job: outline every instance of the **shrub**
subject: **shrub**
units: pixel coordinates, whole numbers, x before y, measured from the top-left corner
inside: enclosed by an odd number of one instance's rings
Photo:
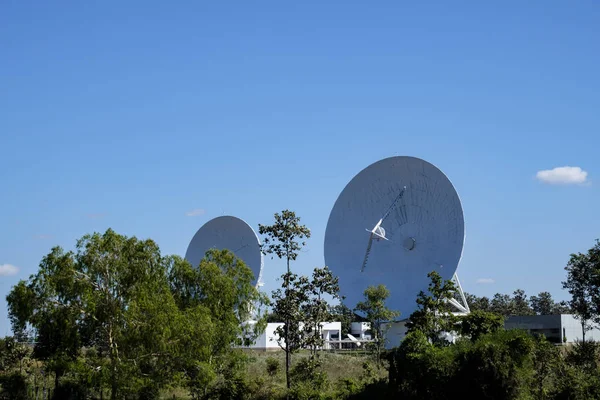
[[[302,400],[315,399],[323,399],[328,383],[326,372],[322,371],[320,359],[313,357],[309,357],[299,360],[298,363],[292,368],[291,375],[293,383],[291,394],[294,399]]]
[[[336,398],[346,399],[361,392],[363,387],[360,382],[355,379],[351,378],[343,378],[338,381],[337,384]]]
[[[389,379],[391,389],[400,397],[406,399],[430,399],[479,398],[512,399],[529,394],[533,372],[532,358],[534,346],[534,340],[523,331],[501,331],[484,335],[474,342],[463,340],[454,345],[442,347],[431,345],[423,333],[416,331],[408,335],[392,357]]]
[[[0,398],[4,399],[19,400],[23,399],[23,400],[27,399],[27,389],[28,387],[25,376],[24,376],[19,373],[13,373],[6,375],[0,375]]]
[[[138,394],[138,400],[158,400],[160,397],[160,392],[158,388],[156,386],[152,385],[148,385],[141,388]]]
[[[567,362],[573,365],[581,368],[589,372],[595,372],[598,368],[598,363],[600,344],[599,342],[591,341],[582,342],[578,340],[572,347],[566,358]]]
[[[271,376],[276,376],[278,373],[280,368],[280,364],[278,360],[272,357],[270,357],[266,359],[266,370],[268,375]]]

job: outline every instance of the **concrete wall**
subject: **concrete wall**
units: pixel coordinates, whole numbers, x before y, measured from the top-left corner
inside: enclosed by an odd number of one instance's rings
[[[244,348],[254,349],[259,350],[276,350],[280,349],[278,342],[278,336],[275,332],[278,326],[283,326],[283,323],[268,323],[266,327],[264,332],[256,339],[254,343],[248,346],[244,346]]]
[[[582,334],[581,322],[577,319],[571,314],[561,314],[561,320],[563,332],[562,333],[567,339],[567,343],[571,343],[582,340],[583,335]],[[586,340],[591,340],[600,341],[600,330],[596,325],[593,329],[586,331]]]
[[[263,333],[257,338],[253,344],[244,347],[246,348],[258,350],[280,350],[281,348],[278,343],[280,338],[275,331],[279,327],[285,325],[282,323],[268,323]],[[327,341],[332,339],[332,335],[338,335],[338,339],[341,332],[341,322],[327,322],[321,324],[322,334],[323,338]],[[283,340],[281,340],[282,344]]]
[[[370,324],[367,322],[352,322],[351,325],[351,334],[356,337],[359,338],[365,338],[366,333],[370,328]],[[370,339],[370,334],[369,337]]]

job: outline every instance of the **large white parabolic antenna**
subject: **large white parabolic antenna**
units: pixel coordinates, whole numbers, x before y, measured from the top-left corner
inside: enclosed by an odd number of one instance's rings
[[[435,166],[421,159],[407,156],[398,156],[384,159],[374,163],[361,171],[348,183],[339,196],[331,212],[326,229],[324,252],[326,265],[338,276],[342,295],[346,297],[345,304],[352,308],[363,299],[363,292],[368,286],[384,284],[391,292],[386,304],[391,309],[401,311],[400,319],[406,319],[417,308],[416,297],[421,290],[427,292],[429,281],[427,274],[433,270],[437,271],[444,280],[456,278],[461,295],[460,283],[455,275],[462,253],[465,235],[463,211],[458,195],[449,179]],[[469,312],[463,295],[464,306],[451,301],[461,312]]]
[[[224,249],[230,250],[250,268],[254,274],[254,283],[256,287],[260,286],[262,276],[263,260],[263,256],[260,249],[260,241],[254,230],[244,221],[234,216],[219,216],[205,223],[195,234],[190,243],[186,252],[185,259],[197,268],[209,249],[213,248],[221,250]]]

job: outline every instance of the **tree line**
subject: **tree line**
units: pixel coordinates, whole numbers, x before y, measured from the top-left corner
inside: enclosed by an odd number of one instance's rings
[[[344,304],[337,279],[327,267],[316,267],[310,276],[294,274],[291,268],[311,232],[291,210],[276,213],[272,225],[259,225],[264,253],[285,262],[280,287],[273,291],[270,299],[253,286],[253,272],[229,250],[210,249],[197,267],[178,256],[162,255],[156,242],[120,235],[110,229],[103,234],[84,235],[70,252],[56,246],[43,258],[36,273],[14,286],[6,298],[14,336],[0,340],[0,398],[111,399],[157,399],[167,389],[183,390],[188,399],[314,398],[420,398],[443,399],[455,396],[500,399],[586,399],[600,398],[598,346],[589,340],[563,349],[520,331],[504,331],[504,317],[516,314],[543,314],[571,311],[580,320],[585,331],[600,322],[600,243],[585,253],[572,254],[566,268],[567,277],[563,285],[572,296],[568,302],[554,302],[546,291],[530,298],[520,289],[511,296],[497,294],[491,299],[466,296],[473,312],[466,316],[452,314],[448,300],[457,296],[455,285],[430,272],[430,285],[416,297],[417,309],[407,319],[408,334],[397,349],[385,350],[386,331],[399,314],[385,305],[391,292],[383,285],[366,288],[363,300],[351,308]],[[370,323],[373,342],[368,345],[372,361],[364,361],[364,379],[342,378],[332,383],[324,369],[320,323],[341,320],[344,335],[357,316]],[[253,357],[240,349],[262,334],[268,320],[283,322],[277,333],[284,355],[285,383],[281,391],[265,392],[264,378],[246,373]],[[272,379],[277,378],[278,362],[269,358],[265,372]],[[340,300],[340,305],[329,304],[329,299]]]
[[[527,294],[521,289],[517,289],[511,295],[496,293],[491,299],[485,296],[480,297],[466,292],[465,296],[471,310],[478,310],[492,312],[507,317],[513,315],[544,315],[567,314],[572,312],[568,301],[564,301],[555,302],[550,292],[545,291],[528,298]]]

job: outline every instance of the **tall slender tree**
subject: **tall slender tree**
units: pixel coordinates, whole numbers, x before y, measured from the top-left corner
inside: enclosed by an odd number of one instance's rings
[[[300,224],[300,218],[292,211],[288,210],[284,210],[280,213],[274,213],[275,222],[271,225],[265,225],[259,224],[259,233],[263,236],[262,251],[266,256],[267,254],[286,260],[287,273],[283,280],[283,284],[285,291],[284,299],[288,299],[289,287],[291,280],[290,262],[296,260],[300,251],[305,244],[305,239],[310,238],[310,230],[305,226]],[[290,375],[291,357],[293,346],[289,346],[290,342],[290,325],[294,316],[292,311],[296,308],[291,304],[286,305],[282,304],[278,311],[280,315],[284,318],[284,334],[286,361],[286,385],[289,390],[291,386]]]
[[[595,246],[590,249],[585,253],[572,253],[565,269],[567,272],[567,280],[562,283],[564,289],[567,289],[571,296],[569,305],[576,317],[580,322],[582,329],[582,341],[585,342],[585,335],[593,326],[593,322],[600,322],[600,309],[597,304],[600,304],[599,284],[600,276],[600,241],[596,240]]]
[[[388,323],[392,321],[400,315],[400,313],[387,307],[385,303],[391,292],[383,285],[381,285],[367,287],[364,292],[364,301],[359,302],[356,306],[355,310],[363,315],[370,325],[370,329],[374,337],[374,341],[377,363],[379,367],[381,364],[381,351],[385,344],[385,332],[390,326]]]
[[[310,348],[313,356],[317,355],[317,349],[323,345],[321,325],[324,322],[331,322],[333,317],[331,310],[326,297],[330,297],[333,299],[339,299],[339,280],[326,266],[322,268],[314,268],[308,289],[309,298],[303,308],[305,319],[305,329],[307,336],[307,344]]]

